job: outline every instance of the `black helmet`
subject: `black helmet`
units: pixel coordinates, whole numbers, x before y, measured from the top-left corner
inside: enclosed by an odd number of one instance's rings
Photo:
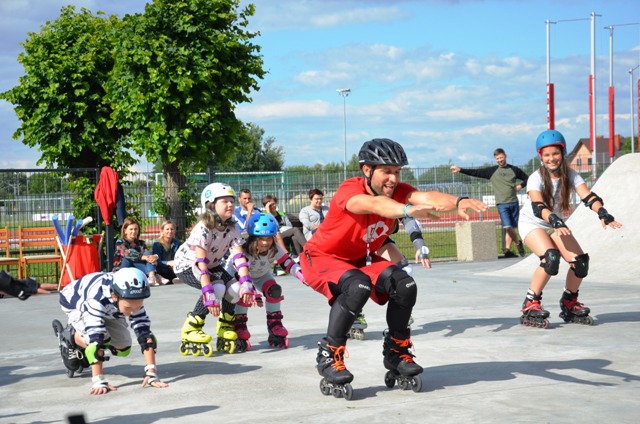
[[[405,166],[409,164],[404,150],[400,144],[392,140],[384,138],[377,138],[366,142],[362,146],[359,152],[358,156],[360,167],[364,164],[375,166],[381,165]]]

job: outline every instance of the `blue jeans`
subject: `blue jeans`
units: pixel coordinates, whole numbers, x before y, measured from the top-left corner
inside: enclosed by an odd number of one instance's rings
[[[124,258],[122,262],[118,269],[126,268],[130,267],[134,267],[144,272],[148,276],[152,272],[156,272],[156,266],[150,263],[145,261],[139,262],[132,262],[131,260]]]
[[[516,228],[518,227],[519,211],[519,202],[513,202],[511,203],[497,204],[497,207],[502,225],[503,228],[510,228],[508,227]]]

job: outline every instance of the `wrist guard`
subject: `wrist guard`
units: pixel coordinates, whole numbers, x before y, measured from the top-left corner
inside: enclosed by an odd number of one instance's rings
[[[615,219],[612,215],[611,216],[608,212],[604,207],[602,207],[597,211],[598,217],[599,219],[604,221],[605,225],[607,225],[616,220]]]
[[[555,229],[562,228],[566,228],[567,226],[562,219],[555,214],[551,213],[548,218],[549,224]]]
[[[202,287],[203,301],[205,307],[216,306],[220,306],[220,301],[224,295],[225,290],[226,288],[224,284],[218,282],[215,284],[208,284]]]
[[[145,377],[149,377],[149,381],[147,382],[150,384],[154,382],[159,380],[157,376],[157,369],[155,364],[149,364],[144,367],[145,372]]]

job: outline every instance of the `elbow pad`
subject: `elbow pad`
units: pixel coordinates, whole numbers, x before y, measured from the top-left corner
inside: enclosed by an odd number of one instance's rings
[[[545,209],[550,210],[548,206],[542,202],[538,202],[536,201],[531,203],[534,215],[539,219],[543,219],[542,215],[542,211]]]
[[[591,192],[583,199],[581,199],[584,205],[589,208],[591,209],[591,206],[597,201],[599,201],[603,206],[604,204],[603,199],[598,196],[595,192]]]

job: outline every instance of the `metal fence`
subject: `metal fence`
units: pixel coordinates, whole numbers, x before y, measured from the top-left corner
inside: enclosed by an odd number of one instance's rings
[[[99,176],[99,169],[13,170],[0,170],[0,227],[7,226],[14,235],[19,226],[50,226],[52,216],[56,215],[63,221],[74,211],[74,202],[80,196],[72,192],[72,182],[82,177],[94,188]],[[244,188],[251,190],[257,207],[262,207],[261,200],[264,195],[271,194],[277,196],[280,210],[294,216],[304,207],[309,204],[308,191],[314,187],[324,191],[324,200],[327,205],[345,176],[342,172],[317,172],[272,172],[195,174],[187,177],[188,186],[197,198],[193,205],[199,205],[199,193],[208,183],[216,181],[228,183],[238,192]],[[498,247],[502,245],[499,217],[496,209],[490,181],[452,173],[447,165],[433,168],[407,168],[402,170],[401,180],[413,185],[422,191],[437,191],[480,199],[492,207],[485,213],[472,213],[472,220],[495,222]],[[127,203],[127,213],[139,217],[142,229],[141,237],[150,245],[159,235],[159,227],[164,218],[157,211],[158,190],[162,190],[163,177],[161,173],[131,173],[122,181]],[[440,213],[439,221],[422,221],[424,239],[431,250],[433,260],[451,260],[457,257],[454,227],[459,218],[456,213]],[[414,252],[408,236],[402,227],[394,237],[396,243],[406,256],[412,259]],[[97,205],[93,202],[88,214],[93,217],[95,226],[89,232],[103,232],[104,228]],[[56,279],[48,268],[30,270],[30,275],[51,280]],[[187,221],[186,228],[178,228],[178,237],[184,240],[192,223]],[[197,207],[184,206],[195,210],[184,211],[186,215],[195,216],[200,212]],[[12,254],[17,254],[17,240],[12,238]],[[590,173],[585,171],[584,176],[589,185],[593,183]],[[93,193],[83,192],[84,201]],[[103,251],[103,267],[108,259]],[[534,170],[521,167],[529,174]],[[347,176],[360,175],[354,171]],[[114,233],[119,234],[117,224]]]

